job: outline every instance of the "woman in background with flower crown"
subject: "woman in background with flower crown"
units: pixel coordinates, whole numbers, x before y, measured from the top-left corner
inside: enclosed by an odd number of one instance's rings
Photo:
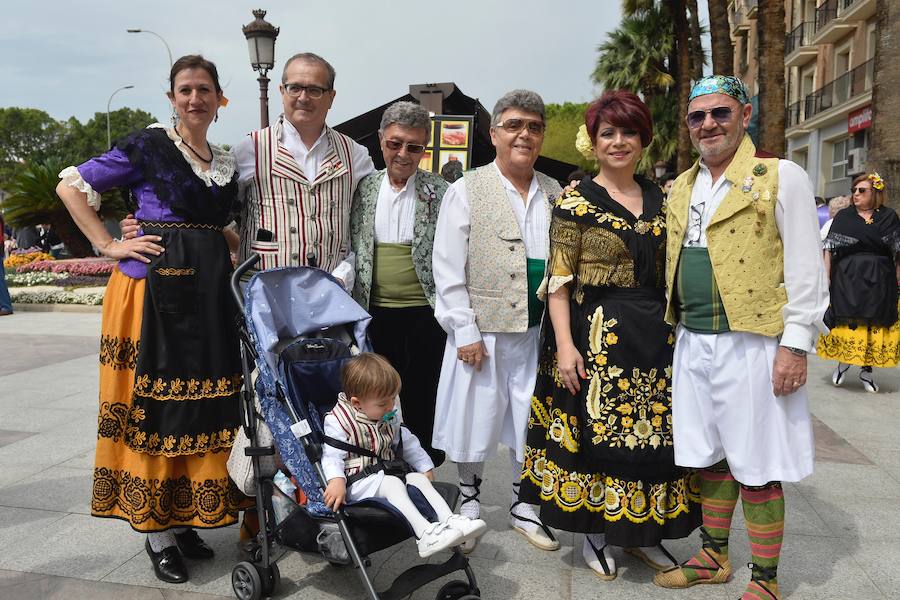
[[[653,125],[648,107],[635,95],[627,91],[608,92],[589,106],[585,116],[587,134],[576,145],[586,156],[589,152],[599,162],[600,174],[586,178],[559,198],[552,214],[547,275],[538,293],[546,292],[548,319],[545,314],[537,379],[529,421],[520,499],[541,505],[540,518],[551,527],[585,534],[582,556],[588,566],[604,581],[616,578],[616,556],[622,547],[657,571],[678,564],[660,542],[689,535],[701,523],[696,475],[675,466],[672,435],[671,374],[674,341],[672,330],[663,320],[666,223],[663,193],[655,183],[635,173],[642,152],[653,138]]]
[[[821,337],[817,349],[819,356],[839,361],[831,379],[835,386],[841,386],[851,365],[861,366],[859,378],[866,392],[876,393],[880,390],[873,377],[872,367],[894,367],[900,362],[900,324],[898,320],[898,287],[900,283],[900,219],[892,208],[885,206],[885,182],[876,172],[858,176],[853,181],[851,189],[853,205],[837,213],[824,243],[824,258],[830,281],[830,305],[825,320],[831,331],[829,335]]]

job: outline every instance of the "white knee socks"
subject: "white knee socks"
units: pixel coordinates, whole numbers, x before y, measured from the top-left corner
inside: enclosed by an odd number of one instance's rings
[[[151,549],[155,552],[160,552],[164,549],[170,547],[175,546],[176,542],[172,530],[167,530],[162,532],[148,533],[147,538],[150,544]]]

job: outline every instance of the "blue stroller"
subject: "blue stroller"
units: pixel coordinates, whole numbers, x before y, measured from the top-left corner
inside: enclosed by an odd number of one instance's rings
[[[340,390],[340,369],[353,353],[370,350],[366,329],[371,318],[329,273],[313,267],[283,268],[260,272],[251,277],[242,294],[239,280],[260,258],[253,254],[232,276],[232,291],[245,316],[238,324],[245,386],[241,398],[242,426],[250,444],[244,449],[252,464],[260,529],[258,542],[250,551],[250,560],[238,563],[232,570],[232,589],[239,600],[255,600],[276,593],[281,577],[271,553],[275,544],[305,552],[318,552],[333,564],[353,564],[357,569],[367,596],[372,600],[391,600],[405,597],[426,584],[460,570],[466,578],[448,581],[437,594],[437,600],[477,600],[481,595],[467,557],[456,547],[444,563],[415,565],[398,576],[387,590],[377,591],[366,567],[372,566],[368,556],[414,536],[409,525],[393,507],[375,499],[349,504],[332,513],[323,503],[323,490],[327,484],[321,464],[324,414],[333,408]],[[289,517],[277,523],[273,506],[273,493],[278,494],[272,475],[261,472],[260,459],[275,454],[276,450],[308,499],[306,505],[293,504]],[[456,505],[460,490],[451,484],[436,482],[433,486],[451,507]],[[260,417],[271,431],[275,446],[259,444],[258,426]],[[323,533],[337,541],[339,552],[330,551],[322,543]],[[259,373],[254,386],[250,385],[254,363]],[[421,497],[423,516],[431,510]],[[262,414],[257,413],[254,393]]]

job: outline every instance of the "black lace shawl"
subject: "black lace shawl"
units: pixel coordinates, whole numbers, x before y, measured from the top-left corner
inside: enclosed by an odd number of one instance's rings
[[[170,207],[173,212],[189,223],[206,224],[223,227],[233,220],[237,195],[237,171],[230,182],[221,188],[215,185],[208,187],[196,176],[187,160],[163,128],[146,128],[116,141],[115,146],[125,153],[131,164],[141,172],[145,181],[151,185],[160,202]]]

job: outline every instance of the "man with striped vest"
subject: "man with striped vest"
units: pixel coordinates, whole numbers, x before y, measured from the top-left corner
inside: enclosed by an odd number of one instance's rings
[[[355,268],[349,233],[349,218],[352,197],[360,180],[374,170],[374,164],[365,148],[350,138],[331,129],[324,123],[336,93],[334,89],[335,70],[325,59],[311,52],[293,55],[286,63],[280,87],[284,112],[272,126],[253,132],[235,146],[242,200],[239,260],[243,261],[253,252],[260,254],[259,269],[287,266],[314,265],[330,272],[344,283],[348,290],[352,289]],[[272,240],[256,240],[258,228],[273,232]]]

